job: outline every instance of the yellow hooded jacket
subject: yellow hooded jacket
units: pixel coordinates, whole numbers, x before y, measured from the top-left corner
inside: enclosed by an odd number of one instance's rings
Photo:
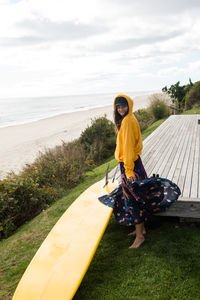
[[[117,97],[123,97],[127,100],[129,108],[128,114],[126,115],[122,121],[120,129],[118,132],[117,137],[116,143],[115,158],[120,162],[124,162],[125,172],[127,178],[131,177],[131,176],[135,177],[133,172],[134,168],[134,163],[138,158],[139,155],[141,155],[143,146],[142,143],[141,133],[139,125],[137,120],[133,114],[133,101],[129,96],[122,94],[118,94],[114,100],[114,111],[115,109],[115,102]]]

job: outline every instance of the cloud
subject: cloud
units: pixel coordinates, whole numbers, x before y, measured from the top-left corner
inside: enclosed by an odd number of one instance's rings
[[[11,5],[12,4],[16,4],[24,0],[10,0]]]
[[[118,88],[135,89],[139,90],[148,89],[156,89],[170,83],[174,80],[185,80],[188,71],[193,81],[199,76],[199,58],[200,42],[199,37],[200,23],[199,19],[200,11],[200,2],[192,0],[163,1],[157,0],[128,0],[124,1],[118,0],[75,0],[71,1],[61,0],[0,0],[1,5],[0,16],[0,45],[1,49],[0,68],[1,87],[0,92],[18,94],[61,94],[91,92],[96,92]]]
[[[0,5],[6,5],[10,2],[8,0],[0,0]]]
[[[98,45],[100,46],[95,49],[102,52],[113,52],[130,49],[133,48],[144,45],[149,45],[162,42],[167,41],[175,37],[179,36],[183,34],[183,30],[173,30],[175,31],[165,34],[157,34],[147,35],[143,37],[132,38],[126,39],[120,39],[117,41],[113,41],[110,43],[102,45]]]
[[[164,15],[179,15],[185,12],[189,13],[188,12],[196,10],[200,10],[200,4],[199,0],[175,0],[177,1],[171,0],[166,1],[154,0],[149,1],[147,0],[138,0],[134,1],[130,0],[123,1],[119,0],[110,0],[114,3],[113,4],[121,6],[123,10],[127,9],[128,10],[130,14],[135,15],[148,15],[147,14],[159,17],[159,14]]]
[[[173,73],[173,75],[179,73],[185,69],[180,70],[182,69],[181,68],[175,67],[168,67],[170,68],[161,69],[158,73],[159,76],[171,76]]]
[[[97,35],[101,34],[108,30],[105,26],[101,26],[94,24],[89,24],[91,25],[77,23],[68,21],[66,22],[52,22],[51,20],[39,19],[34,20],[25,20],[21,22],[16,24],[16,26],[26,30],[31,33],[23,36],[15,37],[0,38],[0,46],[7,46],[34,45],[43,43],[47,42],[67,40],[80,40]]]
[[[65,40],[82,39],[86,38],[90,36],[101,34],[108,30],[109,29],[102,25],[101,26],[96,24],[82,24],[78,22],[69,21],[63,22],[54,22],[48,19],[43,19],[39,18],[41,19],[29,20],[25,20],[22,22],[15,25],[19,26],[28,30],[45,39],[56,40]]]
[[[200,59],[199,61],[191,62],[188,64],[188,69],[189,67],[190,72],[197,72],[199,75],[200,78]]]
[[[27,45],[33,45],[44,42],[44,39],[38,37],[30,36],[24,36],[22,37],[5,38],[1,38],[0,41],[0,46],[3,47],[9,47]]]

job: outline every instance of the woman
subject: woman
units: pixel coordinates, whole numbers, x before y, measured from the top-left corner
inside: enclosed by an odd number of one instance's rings
[[[135,231],[128,235],[137,235],[133,243],[129,248],[138,248],[145,240],[144,236],[146,232],[144,225],[144,221],[152,214],[158,211],[163,211],[175,201],[180,194],[179,188],[172,182],[166,179],[155,177],[148,178],[140,157],[142,150],[142,141],[140,127],[135,117],[132,112],[133,108],[133,101],[128,95],[120,94],[114,99],[114,119],[117,131],[117,143],[115,153],[115,158],[120,162],[121,178],[122,182],[118,188],[108,195],[100,197],[99,200],[103,203],[113,208],[116,219],[118,223],[128,226],[135,225]]]

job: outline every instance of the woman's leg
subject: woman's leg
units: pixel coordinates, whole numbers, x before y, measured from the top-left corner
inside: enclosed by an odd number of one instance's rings
[[[136,230],[134,230],[134,231],[129,233],[128,236],[135,236],[136,234]],[[146,233],[146,230],[144,224],[145,223],[141,223],[143,224],[143,235],[147,234]]]
[[[140,246],[144,241],[145,240],[143,232],[144,230],[144,222],[142,223],[134,225],[136,226],[136,237],[133,243],[129,248],[139,248]]]

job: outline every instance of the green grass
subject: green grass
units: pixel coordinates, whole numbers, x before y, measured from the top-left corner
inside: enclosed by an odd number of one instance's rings
[[[74,299],[106,299],[110,300],[115,299],[187,299],[199,299],[200,257],[200,244],[199,229],[196,227],[180,226],[175,219],[157,218],[155,217],[151,218],[147,225],[148,232],[145,243],[139,249],[133,250],[127,248],[132,242],[132,238],[126,236],[130,229],[125,227],[119,226],[112,217],[105,233],[102,239],[89,269]],[[60,217],[69,206],[84,190],[97,181],[104,177],[108,163],[109,161],[111,169],[116,165],[116,161],[112,158],[92,171],[87,173],[84,181],[79,185],[67,193],[67,195],[58,201],[31,221],[20,228],[17,232],[7,239],[0,242],[0,299],[3,300],[11,299],[16,286],[27,266],[48,233]],[[164,121],[160,120],[147,129],[143,134],[143,139]]]
[[[180,114],[184,114],[182,115],[187,114],[185,115],[190,114],[200,114],[200,108],[193,108],[195,109],[188,110]]]
[[[161,299],[159,300],[174,299],[186,300],[193,299],[199,299],[200,259],[200,245],[199,228],[196,227],[180,226],[176,219],[152,217],[147,224],[147,234],[145,243],[138,249],[127,249],[133,243],[133,238],[126,236],[131,229],[117,225],[113,217],[112,217],[98,249],[87,273],[73,300],[87,299],[104,300],[120,299],[118,300],[139,299]]]

